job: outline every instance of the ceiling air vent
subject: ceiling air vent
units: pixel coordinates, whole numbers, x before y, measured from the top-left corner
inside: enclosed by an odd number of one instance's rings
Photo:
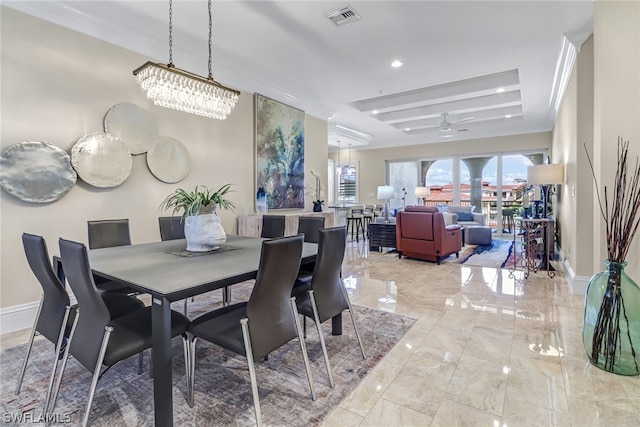
[[[335,25],[339,27],[344,26],[357,21],[361,19],[359,15],[351,8],[352,7],[348,5],[341,8],[325,13],[325,16],[331,20]]]

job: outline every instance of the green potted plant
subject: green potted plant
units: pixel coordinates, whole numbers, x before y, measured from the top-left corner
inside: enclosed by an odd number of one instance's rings
[[[160,206],[160,209],[167,210],[172,210],[172,215],[181,212],[183,218],[194,215],[211,213],[216,211],[217,207],[228,210],[234,210],[236,205],[225,196],[231,191],[231,184],[225,184],[216,191],[204,186],[197,185],[193,191],[189,192],[180,187],[164,199]]]
[[[173,214],[181,212],[184,223],[184,229],[188,252],[204,252],[216,250],[226,242],[226,235],[216,212],[217,207],[228,210],[235,210],[235,204],[226,197],[231,190],[231,184],[226,184],[215,191],[205,186],[196,185],[195,189],[189,192],[180,188],[168,195],[160,205],[160,209],[171,210]]]

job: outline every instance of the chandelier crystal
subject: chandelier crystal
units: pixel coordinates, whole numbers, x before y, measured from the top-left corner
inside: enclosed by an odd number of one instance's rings
[[[169,65],[162,64],[149,61],[133,71],[136,81],[147,96],[156,105],[206,117],[223,120],[228,116],[238,100],[240,92],[224,86],[213,80],[211,72],[212,57],[211,52],[212,21],[211,12],[211,0],[208,1],[209,9],[209,77],[203,77],[187,71],[176,68],[172,62],[172,4],[170,0],[169,5]]]

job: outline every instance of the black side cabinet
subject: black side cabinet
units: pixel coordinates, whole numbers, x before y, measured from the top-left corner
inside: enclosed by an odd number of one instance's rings
[[[384,223],[370,222],[367,228],[368,230],[370,250],[380,250],[384,247],[395,249],[396,247],[396,223]]]

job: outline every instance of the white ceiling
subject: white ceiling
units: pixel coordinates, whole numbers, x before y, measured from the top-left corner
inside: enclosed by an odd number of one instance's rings
[[[213,2],[213,75],[218,82],[244,91],[256,92],[302,109],[316,117],[331,119],[329,144],[353,144],[354,148],[378,148],[547,131],[552,128],[555,117],[553,99],[556,70],[563,51],[564,34],[580,33],[580,42],[589,34],[592,20],[592,1],[330,1],[235,1]],[[168,63],[168,1],[3,1],[4,5],[133,50],[159,62]],[[206,76],[208,24],[206,1],[173,0],[173,62],[177,67]],[[349,5],[362,19],[342,27],[337,26],[324,15],[328,12]],[[448,113],[452,128],[448,133],[438,129],[443,113]],[[399,69],[389,65],[395,58],[405,63]]]

